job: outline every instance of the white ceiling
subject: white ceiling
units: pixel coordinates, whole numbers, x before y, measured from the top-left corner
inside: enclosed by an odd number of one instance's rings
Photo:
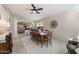
[[[33,7],[29,4],[6,4],[8,5],[4,5],[8,8],[9,8],[10,11],[15,14],[28,20],[38,20],[44,18],[48,16],[54,15],[60,13],[68,11],[74,8],[76,5],[70,4],[36,4],[34,5],[38,8],[43,8],[43,10],[39,12],[41,13],[39,14],[35,14],[37,13],[29,14],[32,12],[28,10],[25,10],[25,8],[31,9]]]

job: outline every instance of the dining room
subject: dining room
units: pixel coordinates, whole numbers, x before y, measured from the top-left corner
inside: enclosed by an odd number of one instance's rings
[[[54,31],[46,29],[45,27],[44,29],[43,22],[39,22],[39,25],[38,23],[34,25],[36,26],[30,28],[30,26],[28,30],[27,28],[24,33],[20,34],[22,33],[17,34],[19,35],[18,39],[19,37],[19,41],[20,39],[23,43],[25,50],[23,50],[27,52],[25,53],[32,54],[42,54],[46,53],[44,54],[50,53],[48,54],[53,54],[60,53],[58,54],[67,53],[66,43],[65,43],[62,41],[58,40],[53,37],[54,35]],[[35,23],[36,23],[36,22],[35,21]],[[63,45],[62,46],[62,44],[63,44]]]
[[[79,49],[75,49],[78,47],[77,44],[73,46],[70,42],[69,40],[73,41],[72,40],[72,38],[76,40],[78,40],[79,39],[78,35],[79,37],[79,29],[78,24],[79,26],[79,19],[78,21],[79,17],[78,18],[79,14],[79,5],[77,4],[62,4],[64,5],[60,4],[9,4],[11,5],[6,4],[4,5],[0,5],[1,7],[2,14],[1,12],[2,17],[1,20],[6,19],[10,24],[10,29],[12,36],[12,40],[13,44],[12,53],[19,54],[19,53],[32,54],[60,54],[72,53],[76,53],[75,51]],[[74,50],[73,48],[74,46]]]

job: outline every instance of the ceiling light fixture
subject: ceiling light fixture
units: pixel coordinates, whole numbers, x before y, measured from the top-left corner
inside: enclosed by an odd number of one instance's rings
[[[37,7],[33,4],[31,4],[32,8],[33,9],[27,9],[27,8],[24,10],[29,10],[33,12],[30,14],[35,13],[40,14],[39,10],[40,11],[44,9],[42,8],[35,8]]]

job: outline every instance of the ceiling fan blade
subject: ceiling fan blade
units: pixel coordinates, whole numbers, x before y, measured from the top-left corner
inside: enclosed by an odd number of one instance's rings
[[[41,13],[36,10],[35,12],[38,14],[39,14]]]
[[[35,8],[34,4],[31,4],[31,5],[35,10]]]
[[[24,9],[27,10],[34,11],[34,9],[26,9],[28,8]]]
[[[39,9],[35,9],[38,10],[43,10],[43,8],[37,8]]]

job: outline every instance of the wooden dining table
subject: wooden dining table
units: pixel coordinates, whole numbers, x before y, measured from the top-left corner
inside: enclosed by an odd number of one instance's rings
[[[48,47],[49,38],[50,34],[49,36],[49,31],[31,31],[32,34],[31,37],[33,40],[34,42],[35,40],[37,42],[37,46],[39,42],[41,45],[41,49],[43,46],[45,42],[47,47]],[[50,41],[51,43],[51,40]]]

